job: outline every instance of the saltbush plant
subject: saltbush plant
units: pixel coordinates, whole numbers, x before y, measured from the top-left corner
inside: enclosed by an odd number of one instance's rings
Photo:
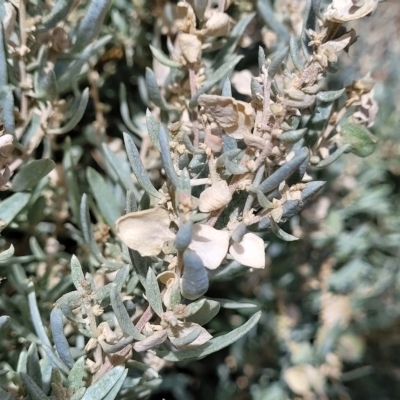
[[[238,300],[209,296],[219,281],[228,285],[238,276],[264,269],[270,256],[269,242],[299,241],[281,225],[295,218],[324,187],[320,171],[351,153],[359,158],[371,155],[378,141],[370,131],[378,109],[373,96],[374,81],[368,74],[341,88],[329,77],[336,72],[338,58],[356,44],[356,31],[346,28],[345,23],[374,13],[378,0],[334,0],[328,4],[319,1],[293,2],[238,2],[202,0],[172,3],[93,0],[88,2],[23,0],[0,3],[1,189],[0,215],[2,227],[1,281],[1,398],[64,399],[132,399],[149,397],[163,385],[163,373],[174,363],[195,363],[253,332],[262,315],[254,298]],[[272,383],[262,395],[261,385],[253,394],[262,398],[328,398],[328,382],[340,379],[340,359],[328,349],[339,337],[342,348],[358,338],[337,333],[350,317],[345,296],[328,292],[329,284],[344,291],[340,275],[330,282],[322,275],[318,303],[327,316],[316,333],[317,351],[313,354],[307,341],[289,340],[289,321],[274,317],[282,346],[291,348],[292,360],[282,360],[282,384]],[[226,324],[222,310],[236,309],[241,324]],[[352,277],[362,266],[357,258],[347,269]],[[315,235],[309,237],[321,244],[335,238]],[[331,318],[328,308],[333,306],[342,317]]]

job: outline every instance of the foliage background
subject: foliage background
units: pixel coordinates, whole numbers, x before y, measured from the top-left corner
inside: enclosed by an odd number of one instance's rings
[[[400,142],[398,137],[400,93],[398,62],[400,54],[400,6],[395,0],[380,4],[374,15],[353,24],[359,37],[348,56],[341,59],[339,70],[330,84],[335,85],[335,80],[348,84],[370,72],[377,81],[375,93],[381,110],[372,131],[380,140],[377,151],[367,159],[359,159],[349,154],[327,170],[320,172],[319,179],[330,182],[310,207],[289,222],[292,232],[301,238],[298,242],[283,243],[271,235],[267,268],[261,272],[248,273],[229,282],[220,282],[212,287],[208,296],[238,299],[255,299],[264,314],[256,329],[233,345],[196,363],[170,365],[163,372],[163,383],[152,393],[151,399],[272,399],[298,398],[288,388],[283,378],[285,371],[292,365],[312,364],[319,367],[328,359],[331,368],[339,371],[336,378],[333,370],[329,379],[327,395],[329,399],[392,400],[400,398],[400,272],[399,268],[400,216]],[[75,171],[81,192],[91,192],[84,174],[88,165],[105,174],[97,142],[104,137],[116,152],[123,151],[121,131],[126,130],[121,119],[118,89],[121,81],[126,83],[131,114],[138,129],[145,129],[142,118],[147,101],[139,95],[141,80],[152,59],[149,47],[163,2],[114,0],[112,13],[107,17],[104,32],[113,34],[113,42],[89,73],[92,97],[83,119],[69,135],[75,150],[81,148],[73,156],[77,163]],[[52,263],[55,282],[67,274],[70,255],[79,253],[81,258],[88,257],[88,250],[80,245],[65,207],[66,197],[64,177],[56,171],[52,176],[53,186],[18,225],[12,226],[2,232],[1,245],[13,243],[19,257],[32,255],[31,237],[35,237],[46,251],[45,259],[24,263],[24,273],[40,283],[44,263]],[[13,282],[21,278],[8,271],[7,280],[1,287],[0,310],[23,317],[26,308],[16,303],[25,301]],[[251,68],[256,64],[260,22],[259,18],[243,41],[241,50],[246,56],[237,69]],[[218,331],[243,323],[248,315],[246,311],[224,310],[209,327]],[[9,339],[0,345],[0,358],[16,366],[19,351],[28,344]],[[55,162],[60,166],[68,143],[65,136],[56,138]],[[232,15],[255,8],[251,2],[239,1],[232,5]],[[334,337],[324,338],[324,327],[338,322],[338,328]],[[40,308],[49,311],[51,295],[41,297]],[[56,206],[52,190],[60,191],[62,200]],[[97,234],[107,236],[101,221],[97,221]],[[288,0],[274,2],[284,8],[297,2]],[[20,326],[20,333],[29,335],[29,328]],[[324,296],[337,302],[324,302]],[[9,195],[2,191],[2,200]],[[46,150],[39,146],[38,154]]]

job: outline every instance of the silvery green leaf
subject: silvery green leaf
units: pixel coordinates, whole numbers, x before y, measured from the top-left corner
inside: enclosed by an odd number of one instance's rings
[[[146,271],[146,267],[144,264],[144,260],[136,250],[128,249],[132,265],[137,275],[139,280],[144,288],[146,288],[146,278],[147,274]]]
[[[52,129],[48,129],[48,134],[64,134],[69,132],[76,127],[82,118],[86,110],[89,98],[89,88],[85,88],[80,97],[78,102],[78,106],[76,111],[72,115],[71,119],[63,126],[59,128]]]
[[[244,56],[231,55],[222,66],[217,69],[209,76],[208,76],[205,84],[197,90],[196,94],[190,99],[189,104],[189,108],[194,109],[198,104],[198,99],[200,95],[205,93],[213,87],[213,86],[231,73],[237,64]]]
[[[221,95],[227,97],[232,97],[232,92],[231,85],[230,81],[228,77],[226,77],[224,81],[222,86],[222,90]]]
[[[323,102],[331,102],[339,98],[345,92],[346,88],[344,88],[339,90],[333,91],[327,91],[319,92],[316,96],[317,99]]]
[[[156,314],[161,317],[163,310],[161,296],[157,279],[153,270],[150,266],[147,271],[146,282],[146,296],[149,303],[151,307]]]
[[[28,282],[28,298],[31,320],[35,329],[35,331],[40,340],[43,347],[47,355],[55,366],[68,375],[69,370],[67,366],[60,360],[53,350],[41,319],[41,316],[37,305],[36,296],[34,288],[33,282]]]
[[[43,159],[41,160],[35,160],[21,168],[15,176],[12,182],[12,190],[16,192],[20,192],[28,190],[33,188],[43,177],[47,176],[49,172],[53,170],[55,166],[55,161],[48,159]]]
[[[334,103],[330,102],[325,103],[323,102],[318,104],[315,108],[312,116],[307,123],[307,128],[314,130],[321,131],[325,129],[328,123],[330,117],[333,111],[333,107]]]
[[[270,218],[270,223],[272,232],[279,238],[285,241],[294,241],[300,239],[283,231],[278,225],[273,218]]]
[[[90,4],[85,14],[84,19],[80,22],[79,27],[77,33],[75,37],[75,42],[72,49],[73,52],[77,53],[84,49],[88,45],[97,37],[102,27],[103,22],[106,15],[109,9],[111,4],[111,0],[91,0]]]
[[[158,138],[159,130],[159,124],[149,109],[146,109],[146,121],[148,132],[150,139],[155,147],[160,151],[159,136]]]
[[[223,167],[225,164],[226,160],[231,160],[235,158],[239,155],[242,150],[237,148],[233,148],[224,152],[224,153],[217,158],[216,162],[216,166],[219,168]]]
[[[71,396],[70,400],[81,400],[84,395],[86,391],[86,389],[85,387],[81,387]]]
[[[132,322],[120,296],[118,289],[114,283],[110,290],[110,298],[112,307],[119,325],[124,335],[132,337],[136,340],[143,340],[145,337],[137,330]]]
[[[120,84],[119,91],[120,111],[122,119],[124,123],[130,131],[131,131],[139,135],[141,135],[141,133],[139,129],[134,125],[130,116],[129,106],[128,106],[126,90],[125,84],[121,82]]]
[[[324,168],[330,165],[338,159],[343,154],[349,152],[352,148],[350,144],[344,144],[339,147],[331,154],[326,158],[320,161],[315,167],[318,168]]]
[[[50,400],[50,398],[46,396],[44,392],[42,390],[35,382],[30,376],[22,372],[21,371],[20,375],[24,384],[26,389],[33,400]]]
[[[313,46],[308,46],[309,40],[307,36],[307,31],[311,30],[315,31],[316,20],[314,11],[312,5],[312,0],[307,0],[304,10],[303,23],[302,31],[301,36],[302,41],[301,42],[304,55],[309,60],[313,50]]]
[[[202,326],[212,320],[218,313],[220,309],[220,305],[219,302],[212,299],[201,299],[200,301],[201,307],[198,308],[193,306],[192,305],[190,314],[185,318],[186,321],[196,323]],[[186,307],[190,307],[193,303]]]
[[[154,72],[150,68],[146,67],[146,72],[145,76],[147,89],[150,100],[158,107],[163,110],[168,111],[172,111],[176,108],[168,104],[162,95],[158,86]]]
[[[240,302],[227,299],[217,298],[212,298],[212,300],[219,303],[221,308],[230,309],[244,309],[255,308],[259,307],[258,305],[253,303],[247,302]]]
[[[52,332],[53,338],[56,348],[58,354],[61,360],[70,368],[74,365],[74,361],[70,352],[69,345],[64,333],[63,314],[58,305],[56,305],[53,309],[50,314],[50,324]]]
[[[351,145],[351,152],[359,157],[366,157],[373,153],[375,149],[378,139],[370,133],[368,129],[361,125],[354,123],[346,123],[341,126],[340,134],[343,138],[344,142]]]
[[[169,144],[169,140],[167,132],[163,125],[160,124],[159,129],[159,140],[161,152],[161,157],[164,169],[165,169],[165,173],[173,186],[176,188],[179,186],[180,182],[179,178],[175,170],[171,157]]]
[[[14,255],[14,250],[15,252],[14,246],[11,244],[9,248],[6,250],[0,253],[0,262],[6,261]]]
[[[85,385],[84,377],[87,374],[85,370],[85,356],[82,356],[76,361],[68,375],[67,381],[68,383],[68,387],[72,388],[75,391],[82,387],[86,386]]]
[[[306,157],[306,158],[300,166],[286,179],[286,183],[289,187],[296,184],[301,182],[302,181],[306,171],[309,164],[309,157]]]
[[[299,167],[308,156],[309,152],[307,148],[303,146],[303,148],[299,150],[291,160],[287,162],[266,179],[259,185],[257,189],[264,193],[266,193],[278,187],[280,183],[284,181]]]
[[[61,76],[58,77],[57,82],[58,88],[60,93],[63,93],[70,88],[73,82],[78,82],[81,75],[82,70],[88,59],[101,48],[103,47],[111,40],[112,36],[110,35],[105,35],[93,44],[86,47],[83,51],[78,53],[79,55],[74,63],[68,65],[68,67]]]
[[[110,169],[114,170],[117,180],[125,190],[132,190],[139,197],[139,192],[135,187],[132,181],[130,173],[131,169],[129,164],[126,158],[125,159],[125,154],[117,156],[110,148],[106,143],[102,143],[102,148],[105,160],[109,171]]]
[[[186,249],[189,245],[192,239],[193,223],[192,221],[187,221],[180,227],[177,233],[175,240],[175,245],[176,249],[182,251]]]
[[[8,326],[10,322],[10,317],[5,315],[1,316],[0,317],[0,333],[5,330]]]
[[[274,11],[271,6],[270,0],[257,0],[257,8],[263,20],[268,27],[274,32],[275,32],[280,39],[281,42],[289,42],[289,33],[286,27],[280,22],[275,18],[276,13]]]
[[[282,133],[279,136],[279,140],[289,143],[294,143],[298,142],[301,138],[303,138],[308,129],[307,128],[303,128],[303,129],[294,130],[290,130]]]
[[[118,342],[117,343],[109,344],[104,341],[99,342],[100,345],[102,349],[105,353],[110,354],[117,353],[128,345],[132,343],[134,339],[134,338],[130,336],[122,339]]]
[[[185,168],[181,171],[181,175],[179,177],[179,184],[177,188],[177,191],[180,192],[184,192],[189,194],[191,193],[191,189],[190,176],[188,171],[187,168]]]
[[[73,0],[57,0],[51,10],[48,14],[43,16],[40,25],[36,28],[40,32],[45,32],[55,27],[57,23],[63,20],[67,16],[73,2]]]
[[[272,80],[287,57],[289,52],[289,46],[287,46],[282,49],[278,51],[274,54],[274,57],[272,58],[270,66],[268,68],[268,80]]]
[[[127,190],[126,201],[126,213],[128,213],[138,211],[138,205],[134,194],[133,191],[129,190]]]
[[[130,165],[139,183],[147,193],[157,198],[162,198],[161,194],[155,189],[148,176],[148,174],[140,159],[140,155],[130,135],[124,132],[123,134],[125,146]]]
[[[82,398],[82,400],[100,400],[104,398],[117,383],[125,371],[125,367],[121,366],[117,366],[105,374],[102,378],[87,388],[85,394]]]
[[[1,202],[0,203],[0,218],[6,225],[13,221],[15,217],[19,215],[24,208],[28,203],[30,199],[31,195],[28,193],[15,193]]]
[[[264,96],[263,89],[262,85],[261,84],[258,80],[253,77],[252,76],[250,86],[252,99],[258,104],[262,104]]]
[[[175,352],[171,351],[169,352],[156,350],[157,356],[162,358],[167,361],[175,362],[193,359],[199,359],[222,349],[237,341],[253,328],[257,323],[261,316],[261,310],[255,314],[243,325],[224,335],[212,339],[206,343],[194,349],[178,351]]]
[[[188,151],[193,154],[199,153],[203,153],[204,151],[200,149],[195,147],[190,139],[186,133],[183,133],[182,136],[182,141]]]
[[[238,175],[244,174],[244,173],[248,172],[248,170],[246,166],[233,162],[228,159],[226,159],[224,163],[226,170],[229,174]]]
[[[89,208],[87,202],[87,195],[83,194],[81,201],[80,210],[80,217],[82,229],[83,236],[86,242],[93,254],[99,262],[103,262],[104,258],[102,255],[97,243],[94,237],[92,226],[90,221]]]
[[[117,396],[122,386],[123,385],[128,373],[128,369],[125,369],[123,373],[120,377],[116,382],[112,388],[108,393],[102,400],[114,400]],[[131,384],[130,387],[132,387]]]
[[[36,343],[31,343],[28,350],[27,357],[27,366],[26,364],[27,375],[36,383],[39,388],[42,388],[43,383],[42,380],[42,376],[40,368],[39,359],[37,351],[37,347]]]
[[[177,61],[172,60],[164,53],[159,49],[151,45],[149,45],[151,51],[155,59],[157,59],[161,64],[171,68],[180,68],[181,64]]]
[[[71,142],[69,136],[65,142],[63,164],[63,169],[65,174],[67,185],[68,200],[71,210],[76,222],[80,225],[80,202],[81,196],[79,192],[79,189],[76,176],[75,165],[74,161],[72,157],[71,146]]]
[[[0,389],[0,398],[4,400],[13,400],[15,399],[12,395],[1,388]]]
[[[314,13],[319,19],[323,20],[323,17],[320,10],[320,6],[321,0],[312,0],[312,9]]]
[[[188,345],[194,341],[199,337],[202,332],[202,328],[199,326],[193,330],[185,336],[181,337],[176,337],[170,336],[169,339],[174,346],[178,348],[184,346]]]
[[[119,269],[115,277],[113,282],[116,286],[119,293],[121,291],[124,284],[129,275],[129,269],[130,271],[129,265],[124,265],[123,267]]]
[[[1,92],[6,89],[6,88],[8,81],[7,59],[7,51],[6,53],[7,46],[6,41],[4,36],[4,32],[3,23],[1,19],[0,22],[0,92]]]
[[[304,62],[302,59],[298,45],[297,38],[293,36],[290,37],[289,46],[291,59],[293,63],[293,64],[298,71],[302,70],[304,66]]]
[[[15,131],[14,108],[14,98],[13,93],[11,89],[6,87],[0,88],[0,107],[1,117],[3,121],[4,127],[4,132],[13,136],[15,136]]]
[[[78,291],[83,289],[82,285],[82,281],[86,281],[85,280],[81,265],[78,259],[75,255],[72,255],[70,264],[71,266],[71,275],[74,285]]]
[[[208,0],[194,0],[194,4],[193,5],[195,13],[198,19],[202,22],[204,18],[205,12],[207,8],[208,2]]]
[[[87,178],[94,197],[101,213],[101,214],[108,225],[113,229],[115,222],[121,215],[120,207],[116,199],[110,186],[106,183],[104,179],[97,171],[90,167],[86,171]]]

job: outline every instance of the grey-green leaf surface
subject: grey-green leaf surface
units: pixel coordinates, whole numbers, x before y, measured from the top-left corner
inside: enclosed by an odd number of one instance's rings
[[[272,232],[279,238],[285,241],[294,241],[298,240],[298,238],[294,236],[287,233],[280,228],[273,218],[270,218],[270,223]]]
[[[146,112],[146,123],[150,139],[155,147],[160,151],[159,136],[158,138],[159,130],[159,124],[149,109],[147,109]]]
[[[124,132],[123,135],[126,149],[130,165],[138,181],[145,191],[149,194],[157,198],[162,198],[161,194],[155,189],[148,176],[148,174],[140,159],[140,155],[133,140],[130,135]]]
[[[137,340],[143,340],[145,337],[139,333],[132,322],[119,294],[117,286],[113,284],[110,290],[110,296],[111,304],[113,309],[119,325],[122,331],[126,336],[130,336]]]
[[[14,250],[15,252],[14,246],[11,244],[9,248],[6,250],[0,253],[0,262],[6,261],[14,255]]]
[[[208,342],[194,349],[173,352],[173,351],[166,352],[166,351],[156,351],[157,356],[162,358],[167,361],[176,362],[202,358],[226,347],[235,342],[249,332],[258,322],[261,316],[261,310],[252,316],[246,323],[230,332],[221,336],[212,339]]]
[[[196,323],[200,325],[204,325],[214,318],[218,313],[220,309],[220,303],[212,299],[202,299],[202,305],[199,310],[198,310],[189,316],[184,320]]]
[[[346,88],[344,88],[339,90],[333,91],[326,91],[320,92],[316,95],[317,99],[323,102],[331,102],[339,98],[345,92]]]
[[[28,350],[26,364],[26,369],[27,373],[38,386],[38,387],[42,388],[43,384],[42,380],[42,376],[40,367],[39,360],[36,343],[31,343]]]
[[[80,121],[85,113],[89,98],[89,88],[85,88],[79,98],[77,109],[72,115],[69,121],[63,126],[59,128],[51,129],[48,130],[48,133],[53,134],[64,134],[69,132],[76,127],[76,126]]]
[[[87,10],[84,15],[84,18],[81,22],[75,38],[75,42],[73,46],[73,50],[77,53],[81,51],[95,39],[101,30],[104,19],[109,9],[111,4],[111,0],[91,0],[90,4]]]
[[[87,170],[87,178],[93,194],[94,198],[95,198],[101,214],[108,225],[113,229],[115,222],[121,215],[120,207],[115,197],[111,188],[107,184],[104,179],[97,171],[90,167]]]
[[[63,314],[58,305],[56,305],[53,309],[50,314],[50,324],[53,336],[53,340],[56,346],[57,352],[61,359],[69,368],[73,368],[74,362],[70,350],[69,345],[64,333]]]
[[[81,265],[78,259],[74,254],[71,259],[71,264],[70,262],[71,268],[71,275],[73,283],[77,290],[82,290],[82,284],[81,282],[85,280]]]
[[[80,388],[85,386],[84,378],[86,373],[85,368],[85,357],[83,356],[76,361],[67,377],[68,386],[72,388],[76,391]]]
[[[50,400],[50,398],[46,396],[44,392],[42,390],[35,382],[30,376],[22,372],[21,371],[20,375],[29,394],[32,398],[34,400]]]
[[[11,223],[21,212],[28,203],[30,199],[31,195],[28,193],[16,193],[1,202],[0,203],[0,219],[6,224]]]
[[[14,178],[12,182],[12,190],[16,192],[20,192],[25,191],[31,189],[44,177],[55,167],[55,162],[50,159],[42,159],[33,161],[21,168]]]
[[[171,68],[177,68],[181,67],[181,65],[178,61],[172,60],[164,53],[159,49],[151,45],[149,45],[151,51],[155,59],[157,59],[161,64]]]
[[[149,303],[151,307],[157,315],[161,317],[163,310],[161,296],[156,276],[152,268],[150,266],[147,271],[146,282],[146,296]]]
[[[102,400],[114,400],[117,396],[126,378],[128,373],[128,369],[125,369],[123,373],[120,377],[116,382],[112,388],[108,393]]]
[[[117,366],[105,374],[102,378],[88,388],[81,400],[102,400],[112,389],[117,383],[126,370],[123,366]]]

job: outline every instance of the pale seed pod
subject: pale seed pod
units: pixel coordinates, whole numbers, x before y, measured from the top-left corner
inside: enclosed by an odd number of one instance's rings
[[[186,249],[189,245],[191,241],[192,237],[193,227],[193,223],[192,221],[188,221],[181,226],[176,236],[175,241],[175,246],[177,250],[182,251]]]
[[[181,293],[184,298],[191,300],[195,300],[207,292],[209,284],[208,275],[203,263],[199,256],[198,256],[194,250],[186,249],[183,255],[184,272],[181,281]]]

